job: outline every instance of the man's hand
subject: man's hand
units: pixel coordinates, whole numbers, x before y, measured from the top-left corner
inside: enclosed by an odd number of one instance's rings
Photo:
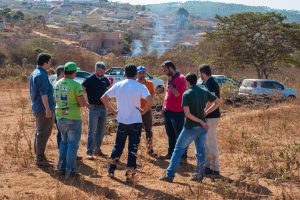
[[[207,131],[209,130],[209,127],[207,123],[203,122],[199,124]]]
[[[116,116],[118,114],[118,110],[113,109],[112,108],[111,113]]]
[[[205,118],[208,114],[209,114],[206,110],[204,113]]]
[[[45,117],[48,118],[52,118],[52,113],[50,109],[46,109],[45,113]]]

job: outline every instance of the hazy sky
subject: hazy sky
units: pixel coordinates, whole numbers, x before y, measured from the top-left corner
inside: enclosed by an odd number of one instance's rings
[[[232,3],[236,3],[248,5],[257,6],[267,6],[273,8],[283,9],[296,10],[300,10],[300,0],[210,0],[212,1],[219,2]],[[117,0],[120,2],[127,2],[131,4],[145,4],[156,3],[175,2],[183,2],[186,0]]]

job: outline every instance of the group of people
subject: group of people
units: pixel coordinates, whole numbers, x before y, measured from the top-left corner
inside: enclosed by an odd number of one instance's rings
[[[147,69],[143,66],[136,67],[133,63],[126,65],[124,69],[126,79],[111,85],[110,81],[104,76],[107,66],[102,62],[97,62],[95,66],[95,73],[90,76],[81,84],[74,80],[79,67],[73,62],[69,62],[62,66],[57,67],[56,71],[57,77],[52,85],[49,80],[47,71],[51,64],[51,55],[44,53],[40,53],[37,58],[37,66],[30,76],[30,93],[36,124],[34,146],[36,164],[42,167],[50,165],[45,155],[46,144],[50,136],[54,122],[56,123],[58,132],[57,137],[57,142],[59,150],[59,158],[57,164],[57,170],[60,176],[77,177],[81,175],[76,169],[76,160],[80,159],[77,154],[82,132],[82,120],[80,107],[88,107],[88,128],[86,158],[93,161],[97,156],[105,156],[101,149],[101,145],[106,131],[108,111],[115,116],[118,124],[116,138],[108,166],[108,176],[113,178],[119,160],[122,154],[128,136],[128,154],[126,176],[126,182],[133,182],[137,166],[136,161],[142,130],[146,132],[147,153],[158,159],[171,159],[165,174],[159,180],[172,182],[180,162],[187,162],[187,150],[190,144],[194,141],[196,149],[196,169],[192,180],[201,182],[205,175],[219,175],[219,160],[216,129],[220,116],[219,106],[221,105],[220,96],[220,88],[211,76],[211,68],[207,65],[201,65],[198,70],[205,87],[197,85],[198,78],[197,74],[190,73],[185,76],[178,71],[172,61],[166,61],[160,66],[168,78],[162,113],[168,140],[168,150],[166,154],[158,156],[153,147],[152,116],[151,108],[155,105],[153,98],[155,91],[153,83],[146,79]],[[115,99],[116,104],[112,103],[112,99]]]

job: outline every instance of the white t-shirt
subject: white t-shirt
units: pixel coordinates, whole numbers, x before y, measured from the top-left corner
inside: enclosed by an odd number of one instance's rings
[[[134,80],[128,79],[115,83],[105,94],[107,95],[111,98],[116,98],[118,112],[117,117],[117,121],[120,123],[128,125],[131,124],[138,123],[142,123],[142,117],[140,111],[136,108],[140,108],[141,104],[141,99],[147,99],[145,98],[151,95],[146,87],[146,86]]]

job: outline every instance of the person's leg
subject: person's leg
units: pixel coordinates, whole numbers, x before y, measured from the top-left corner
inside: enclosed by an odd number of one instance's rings
[[[47,143],[48,140],[51,134],[53,125],[54,123],[54,113],[52,113],[52,117],[50,118],[46,118],[44,112],[40,112],[42,113],[37,113],[35,114],[36,118],[36,130],[35,147],[36,156],[37,160],[41,159],[45,159],[45,151]]]
[[[168,138],[168,155],[171,156],[174,150],[174,149],[176,142],[176,138],[175,133],[172,122],[171,123],[171,118],[170,114],[171,115],[170,111],[164,111],[164,119],[165,127]]]
[[[166,176],[168,178],[171,180],[173,180],[175,176],[175,174],[179,166],[180,162],[181,159],[186,149],[195,138],[195,136],[193,133],[192,129],[190,130],[183,128],[183,129],[178,139],[169,165],[167,169]]]
[[[98,114],[97,109],[99,109],[95,107],[88,109],[88,126],[87,143],[87,155],[92,156],[94,152],[94,148],[95,134],[97,128],[98,120]]]
[[[217,141],[217,127],[219,120],[219,118],[209,118],[208,120],[207,118],[207,123],[209,127],[209,128],[206,141],[206,167],[214,171],[219,172],[219,155]]]
[[[202,180],[204,176],[205,164],[205,146],[207,134],[207,131],[201,127],[197,127],[194,132],[198,135],[197,136],[195,140],[196,156],[196,166],[194,178],[198,180]]]
[[[115,145],[112,151],[110,163],[108,169],[108,173],[113,175],[116,168],[116,166],[119,160],[121,155],[122,155],[124,147],[126,142],[127,134],[127,126],[119,123],[117,129],[117,134],[116,138]]]
[[[175,135],[176,140],[176,142],[179,137],[179,136],[182,131],[184,124],[184,112],[174,112],[173,114],[172,112],[171,120]],[[186,150],[183,157],[186,158],[187,158],[187,150]]]
[[[60,130],[59,130],[56,117],[55,118],[55,123],[57,130],[57,143],[58,149],[59,149],[61,141],[62,141],[62,138]]]
[[[147,149],[148,153],[153,152],[153,140],[152,123],[152,111],[150,110],[142,116],[144,129],[145,129],[146,135]]]
[[[61,131],[61,138],[62,138],[59,149],[59,159],[57,165],[57,169],[65,171],[66,169],[66,163],[67,149],[68,141],[67,130],[68,126],[65,119],[61,119],[57,121],[57,124],[58,126]]]
[[[99,116],[98,120],[97,129],[95,136],[95,139],[94,144],[95,142],[94,152],[99,154],[100,152],[101,154],[101,147],[105,133],[106,126],[107,120],[107,112],[105,108],[106,107],[101,107],[99,111]]]
[[[75,173],[76,171],[76,167],[77,153],[80,141],[82,130],[82,120],[68,120],[67,125],[68,125],[67,132],[68,140],[67,138],[68,144],[66,160],[66,170],[70,173]]]

